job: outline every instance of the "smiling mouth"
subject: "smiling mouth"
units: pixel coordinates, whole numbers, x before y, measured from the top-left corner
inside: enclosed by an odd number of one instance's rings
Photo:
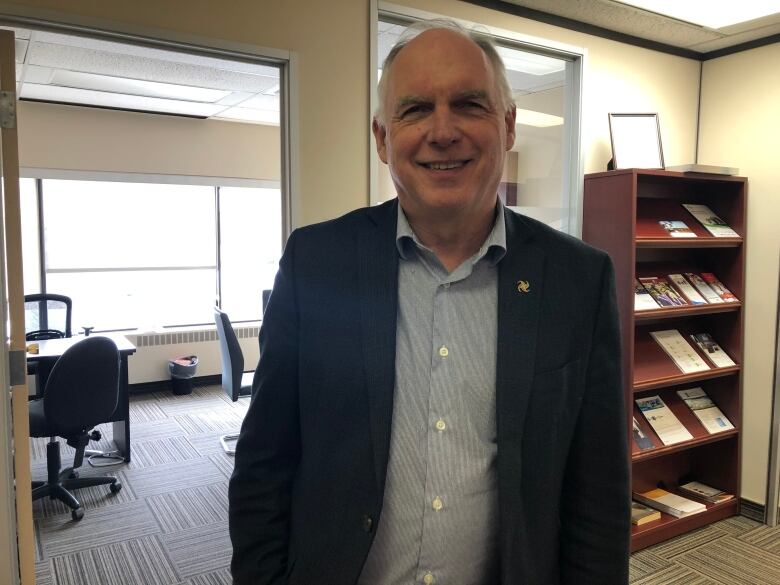
[[[456,169],[464,167],[470,160],[461,160],[459,161],[444,161],[425,163],[418,163],[422,166],[430,170],[443,171]]]

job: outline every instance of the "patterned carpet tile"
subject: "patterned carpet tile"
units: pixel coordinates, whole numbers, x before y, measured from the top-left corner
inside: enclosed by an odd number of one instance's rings
[[[51,566],[49,561],[45,561],[41,562],[36,562],[35,567],[35,585],[55,585],[52,575]]]
[[[725,519],[717,523],[716,525],[719,530],[733,536],[739,536],[763,525],[763,524],[752,519],[740,515]]]
[[[228,516],[228,506],[227,481],[219,484],[215,484],[151,496],[147,500],[149,507],[164,533],[169,533],[214,523],[226,520]]]
[[[648,550],[643,550],[631,555],[629,568],[630,572],[629,581],[632,583],[637,580],[660,571],[669,567],[674,563],[659,556]]]
[[[710,525],[689,533],[683,538],[674,539],[654,546],[648,549],[658,556],[668,559],[673,559],[678,555],[685,553],[702,545],[710,543],[725,536],[725,533],[721,531],[714,525]]]
[[[243,421],[243,416],[238,412],[228,408],[227,412],[223,411],[204,410],[187,414],[182,414],[173,416],[177,423],[184,429],[187,434],[192,435],[218,432],[222,434],[238,432]]]
[[[699,547],[675,558],[676,563],[683,565],[715,581],[729,585],[763,585],[780,583],[780,558],[774,555],[767,555],[762,549],[732,537],[728,536]]]
[[[780,555],[780,529],[760,525],[740,537],[741,540],[773,554]]]
[[[224,482],[225,478],[222,472],[207,458],[200,458],[187,461],[174,462],[164,465],[134,469],[127,468],[124,473],[128,483],[137,497],[141,498],[180,490],[184,487],[193,487]]]
[[[181,582],[181,578],[160,544],[156,536],[149,536],[84,550],[65,555],[54,557],[52,563],[57,585],[173,585]]]
[[[173,463],[179,461],[186,461],[202,456],[185,436],[175,436],[145,441],[131,441],[132,452],[131,469],[140,468]]]
[[[211,432],[188,436],[188,439],[197,451],[203,456],[209,456],[218,453],[225,453],[220,441],[220,437],[230,432],[219,431],[221,432]]]
[[[225,520],[213,524],[161,535],[161,539],[180,575],[185,578],[225,569],[229,565],[232,552],[232,548],[228,532],[228,524]]]
[[[136,424],[131,424],[131,449],[133,443],[137,441],[146,441],[172,437],[175,436],[183,436],[185,433],[181,426],[172,418],[168,418],[158,421],[143,422]]]
[[[143,397],[133,398],[132,406],[130,410],[130,420],[131,426],[138,423],[145,422],[149,422],[162,420],[168,417],[155,399],[142,396]]]
[[[638,580],[631,581],[631,585],[725,585],[724,583],[708,579],[687,568],[676,565],[672,566]]]
[[[235,461],[233,455],[229,455],[223,451],[210,455],[209,459],[220,469],[227,479],[231,477],[234,467]]]
[[[109,506],[125,504],[135,499],[134,493],[123,484],[122,490],[115,494],[110,491],[109,485],[103,485],[77,489],[72,492],[85,510],[85,515],[93,510]],[[70,508],[58,500],[53,500],[47,497],[33,501],[33,518],[49,518],[64,515],[67,521],[70,517]],[[80,477],[88,477],[98,475],[116,476],[121,483],[123,479],[122,473],[95,470],[95,473],[81,472]]]
[[[161,532],[145,501],[133,501],[123,504],[87,510],[82,520],[74,521],[70,519],[70,515],[45,518],[37,521],[41,536],[43,554],[44,558],[73,553],[83,550],[87,546],[101,546],[150,535]]]
[[[182,414],[189,414],[193,412],[193,404],[189,396],[177,396],[176,400],[161,402],[160,407],[168,417],[173,417]],[[209,397],[200,397],[197,402],[196,410],[201,411],[215,411],[224,410],[227,412],[234,410],[230,408],[225,409],[226,405],[229,407],[229,404],[219,396],[212,393]]]
[[[232,585],[232,577],[229,569],[226,568],[219,571],[193,577],[189,581],[189,585]]]

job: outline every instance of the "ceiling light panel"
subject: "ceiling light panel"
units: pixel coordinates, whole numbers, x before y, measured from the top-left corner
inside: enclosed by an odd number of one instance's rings
[[[47,32],[35,32],[35,40],[41,42],[117,54],[198,66],[228,71],[279,78],[279,68],[255,63],[224,59],[202,55],[147,47],[135,44],[125,43]]]
[[[563,117],[548,114],[531,110],[518,108],[516,111],[516,124],[538,127],[550,127],[563,125],[564,121]]]
[[[134,55],[126,55],[77,47],[37,42],[33,42],[28,51],[28,63],[52,68],[150,81],[232,91],[243,91],[254,93],[265,91],[278,83],[278,78],[214,69],[203,66],[151,59]]]
[[[52,85],[131,95],[198,102],[214,103],[224,98],[232,92],[227,91],[164,83],[71,71],[57,70],[50,81]]]
[[[535,75],[544,75],[559,72],[565,70],[565,61],[559,59],[506,47],[497,47],[498,52],[508,70]]]
[[[204,117],[212,116],[224,109],[224,105],[208,104],[111,93],[88,90],[24,83],[20,97],[30,99],[82,105],[90,105],[111,108],[186,115]]]
[[[235,121],[274,125],[279,125],[279,111],[262,110],[239,107],[234,107],[223,111],[212,118],[217,119],[225,119]]]
[[[677,19],[714,29],[718,29],[753,20],[780,12],[780,7],[777,0],[741,0],[737,2],[730,0],[689,0],[682,2],[678,0],[616,0],[622,3]]]

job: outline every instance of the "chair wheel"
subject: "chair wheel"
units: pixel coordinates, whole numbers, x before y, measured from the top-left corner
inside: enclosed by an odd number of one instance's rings
[[[73,510],[72,510],[71,514],[74,521],[78,521],[82,519],[84,515],[84,509],[80,507]]]
[[[110,491],[115,494],[119,492],[122,488],[122,486],[121,482],[117,481],[117,482],[110,484]]]

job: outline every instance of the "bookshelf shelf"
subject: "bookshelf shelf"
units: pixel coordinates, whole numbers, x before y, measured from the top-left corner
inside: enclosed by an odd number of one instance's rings
[[[689,239],[662,237],[655,238],[647,237],[637,237],[635,244],[637,247],[650,248],[675,248],[679,249],[692,248],[725,248],[738,247],[742,246],[743,242],[742,238],[693,238]]]
[[[698,315],[741,311],[742,307],[742,302],[732,302],[734,303],[713,304],[693,306],[671,307],[640,311],[635,311],[634,322],[638,322],[662,319],[672,319],[684,316],[693,316]]]
[[[704,512],[680,519],[664,514],[661,519],[632,528],[632,550],[637,550],[738,513],[742,369],[745,285],[746,201],[746,178],[716,175],[694,175],[667,171],[630,169],[586,175],[583,207],[583,240],[609,252],[615,266],[617,297],[621,323],[624,382],[629,430],[633,428],[633,418],[654,447],[641,451],[630,435],[633,492],[642,492],[664,485],[672,492],[683,478],[691,478],[735,495],[734,500],[711,506]],[[634,311],[635,278],[687,273],[713,272],[741,302],[659,308],[643,311]],[[691,334],[708,333],[737,365],[716,368],[694,342],[689,343],[710,369],[684,374],[649,333],[674,329],[689,341]],[[668,446],[662,443],[633,400],[658,394],[694,438]],[[710,434],[676,392],[700,386],[736,428]],[[682,204],[706,205],[735,231],[740,237],[713,237]],[[693,237],[671,237],[664,227],[668,221],[682,222]]]

